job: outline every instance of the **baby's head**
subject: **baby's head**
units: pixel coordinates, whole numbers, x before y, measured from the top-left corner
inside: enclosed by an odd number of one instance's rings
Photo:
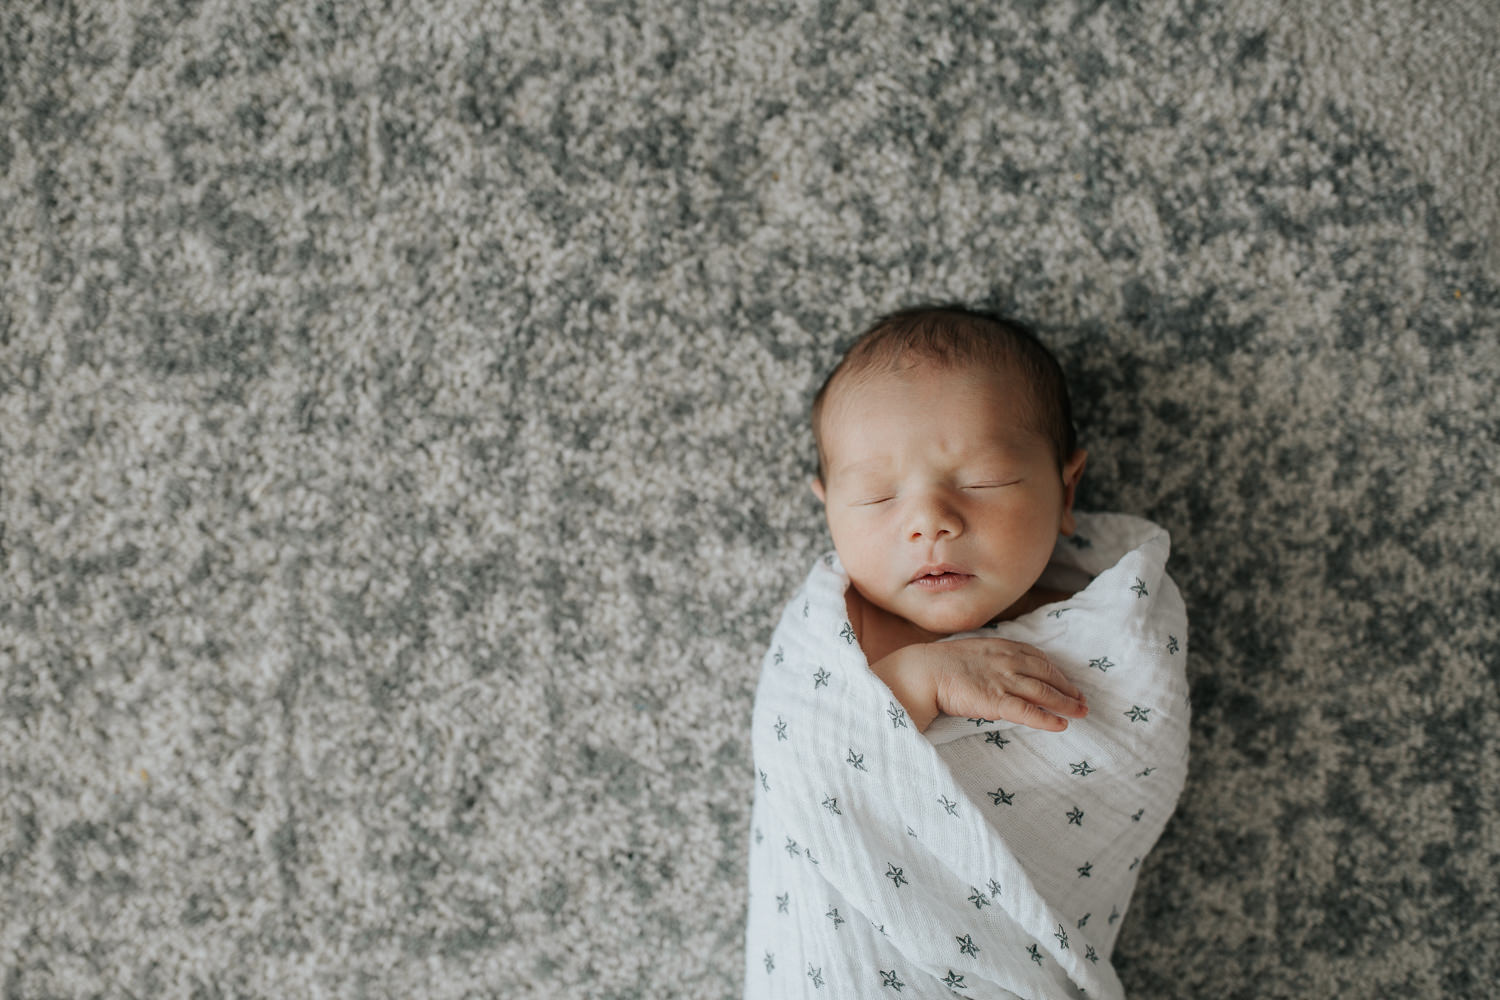
[[[973,629],[1019,608],[1046,566],[1058,536],[1073,532],[1072,502],[1086,456],[1077,449],[1065,380],[1056,359],[1032,334],[1013,322],[957,306],[910,309],[881,319],[850,348],[813,400],[813,427],[820,465],[812,488],[824,505],[834,544],[856,590],[871,603],[936,636]]]

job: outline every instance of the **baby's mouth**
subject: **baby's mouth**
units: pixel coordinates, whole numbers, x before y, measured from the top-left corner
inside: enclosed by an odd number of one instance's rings
[[[973,579],[973,575],[965,573],[946,567],[939,567],[920,573],[912,579],[911,584],[922,590],[932,592],[943,592],[959,589]]]

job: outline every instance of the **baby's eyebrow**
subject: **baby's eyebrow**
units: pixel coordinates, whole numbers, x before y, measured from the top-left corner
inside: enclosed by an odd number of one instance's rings
[[[1010,463],[1020,460],[1024,454],[1020,445],[1012,436],[1005,436],[997,434],[954,453],[947,460],[958,466],[973,463]],[[830,463],[829,473],[850,474],[888,471],[895,463],[894,456],[882,454],[852,462]]]
[[[872,477],[890,471],[895,460],[888,454],[874,454],[866,459],[860,459],[856,462],[828,462],[828,478],[836,477]]]
[[[883,471],[889,468],[891,461],[890,456],[880,455],[853,462],[847,462],[840,464],[831,464],[829,472],[831,478],[835,473],[843,476],[873,473]]]

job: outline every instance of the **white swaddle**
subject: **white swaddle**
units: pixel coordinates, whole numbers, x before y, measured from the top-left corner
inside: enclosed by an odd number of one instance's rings
[[[914,996],[1123,997],[1109,959],[1142,862],[1172,813],[1186,777],[1189,710],[1185,671],[1187,624],[1181,596],[1165,570],[1170,541],[1163,528],[1126,515],[1078,513],[1076,535],[1060,539],[1042,584],[1077,591],[1071,598],[979,632],[1033,644],[1086,694],[1090,714],[1058,734],[1006,723],[939,716],[924,734],[917,731],[884,683],[870,671],[846,616],[847,577],[835,554],[822,557],[783,614],[765,658],[753,714],[753,743],[757,777],[752,823],[745,993],[746,998]]]

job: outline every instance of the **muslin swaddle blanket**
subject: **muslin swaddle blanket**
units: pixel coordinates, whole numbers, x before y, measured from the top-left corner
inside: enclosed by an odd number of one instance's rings
[[[1057,734],[1002,722],[941,716],[922,734],[868,665],[848,621],[844,594],[849,581],[835,554],[821,558],[782,616],[764,662],[752,719],[756,782],[752,821],[745,991],[747,998],[834,997],[1122,997],[1109,957],[1143,861],[1173,810],[1186,776],[1189,709],[1185,670],[1187,627],[1182,599],[1166,572],[1168,534],[1151,522],[1124,515],[1079,513],[1076,535],[1060,539],[1042,584],[1076,592],[1073,597],[971,635],[993,635],[1034,644],[1086,694],[1090,714]]]

